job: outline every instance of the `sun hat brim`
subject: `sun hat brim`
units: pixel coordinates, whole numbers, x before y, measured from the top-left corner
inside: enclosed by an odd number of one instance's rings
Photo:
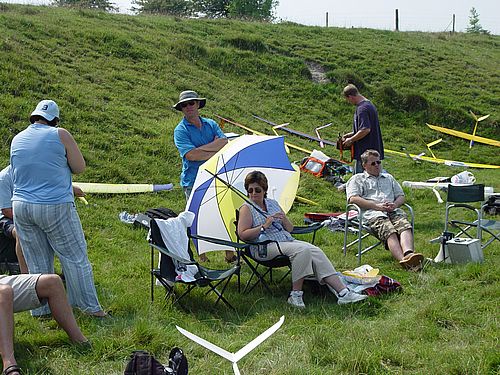
[[[195,100],[199,102],[199,107],[200,109],[204,107],[206,103],[206,98],[199,97],[197,92],[192,90],[186,90],[182,92],[181,91],[178,102],[172,107],[179,111],[182,111],[181,104],[185,102]]]
[[[199,102],[199,109],[203,108],[206,104],[206,98],[188,98],[181,100],[172,107],[179,111],[182,111],[181,104],[184,102],[195,100]]]

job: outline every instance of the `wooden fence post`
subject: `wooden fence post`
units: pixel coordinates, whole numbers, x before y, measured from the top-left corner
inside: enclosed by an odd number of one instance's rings
[[[326,27],[328,27],[328,12],[326,12]]]
[[[455,14],[453,14],[452,31],[453,35],[455,32]]]
[[[398,9],[396,9],[395,12],[395,30],[398,31],[399,31],[399,18]]]

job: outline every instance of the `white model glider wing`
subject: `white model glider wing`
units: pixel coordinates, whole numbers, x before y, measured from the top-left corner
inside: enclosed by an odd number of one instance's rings
[[[241,375],[237,363],[237,362],[254,349],[279,329],[284,322],[284,316],[282,316],[279,321],[265,331],[253,340],[238,351],[239,352],[233,353],[229,352],[206,340],[178,326],[175,327],[184,335],[193,341],[210,350],[231,362],[232,362],[233,371],[235,375]]]

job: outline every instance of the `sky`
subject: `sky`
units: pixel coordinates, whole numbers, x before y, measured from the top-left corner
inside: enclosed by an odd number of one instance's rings
[[[473,1],[459,0],[361,0],[354,1],[322,0],[281,0],[277,10],[277,17],[285,21],[290,21],[308,25],[326,26],[326,12],[328,12],[329,26],[342,27],[358,27],[375,28],[391,30],[395,28],[395,9],[398,9],[399,17],[399,30],[404,31],[451,31],[453,15],[455,13],[455,31],[464,31],[469,24],[470,9],[474,6],[479,14],[480,25],[485,29],[500,36],[500,0],[477,0]]]
[[[369,0],[343,1],[335,0],[280,0],[275,12],[278,20],[295,22],[306,25],[326,26],[326,13],[328,12],[329,26],[340,27],[356,27],[373,28],[390,30],[395,29],[395,8],[399,13],[399,31],[451,31],[453,15],[455,13],[455,31],[464,31],[469,24],[470,8],[475,7],[478,13],[481,26],[493,34],[500,35],[500,0]],[[120,8],[120,12],[130,13],[131,0],[111,0]],[[36,4],[48,4],[51,0],[0,0],[0,2],[10,2]]]

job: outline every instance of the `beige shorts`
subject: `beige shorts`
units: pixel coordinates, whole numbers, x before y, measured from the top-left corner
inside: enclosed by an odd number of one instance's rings
[[[411,223],[407,219],[405,215],[399,214],[393,214],[389,213],[389,217],[380,217],[375,219],[369,223],[370,229],[374,232],[375,236],[385,243],[390,235],[395,233],[399,235],[403,232],[409,229],[412,229]]]
[[[36,285],[41,274],[21,274],[12,276],[0,275],[0,284],[5,285],[9,285],[12,287],[14,296],[14,312],[29,310],[39,307],[47,303],[47,301],[40,301],[36,291]]]

